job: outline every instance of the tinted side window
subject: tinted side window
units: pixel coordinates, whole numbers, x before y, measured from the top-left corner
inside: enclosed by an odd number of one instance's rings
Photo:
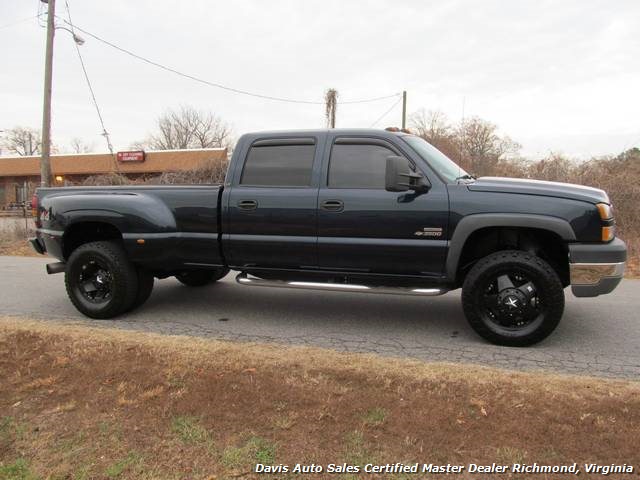
[[[335,144],[332,149],[329,168],[328,186],[335,188],[360,188],[385,189],[385,180],[386,158],[392,155],[396,155],[392,150],[378,145],[354,144]]]
[[[248,154],[243,170],[240,183],[244,185],[263,186],[311,186],[312,168],[315,151],[315,145],[273,145],[271,146],[252,146]]]

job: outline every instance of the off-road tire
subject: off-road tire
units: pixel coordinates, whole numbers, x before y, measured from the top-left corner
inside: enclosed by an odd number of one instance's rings
[[[107,241],[99,241],[84,244],[73,251],[68,260],[65,275],[65,284],[68,296],[77,310],[89,317],[97,319],[107,319],[115,317],[131,308],[138,294],[138,274],[135,268],[128,259],[125,251],[117,242]],[[101,265],[108,272],[111,279],[111,292],[108,299],[101,303],[93,303],[83,295],[80,278],[87,265]]]
[[[558,325],[564,311],[564,292],[562,283],[556,271],[542,258],[526,252],[514,250],[505,250],[488,255],[477,262],[470,270],[464,281],[462,289],[462,304],[465,315],[472,328],[481,336],[494,344],[517,347],[529,346],[541,341],[551,334]],[[491,321],[490,316],[483,313],[482,302],[483,288],[492,277],[503,272],[522,272],[534,283],[536,290],[542,299],[543,317],[538,316],[536,320],[532,325],[511,331],[502,327]]]
[[[136,309],[142,305],[147,301],[151,294],[154,286],[154,277],[151,273],[141,268],[137,268],[138,282],[138,292],[134,301],[131,307],[126,311],[131,311]]]
[[[229,268],[222,268],[211,270],[200,269],[202,270],[189,270],[176,275],[175,278],[183,284],[190,287],[201,287],[219,280],[228,274]]]

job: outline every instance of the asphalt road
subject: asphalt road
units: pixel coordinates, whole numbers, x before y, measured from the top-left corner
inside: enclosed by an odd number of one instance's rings
[[[158,281],[148,302],[139,310],[115,320],[90,320],[78,313],[67,299],[62,275],[47,275],[43,268],[50,258],[0,257],[0,313],[48,320],[171,334],[189,335],[222,339],[314,346],[430,361],[463,362],[522,370],[544,370],[575,374],[640,379],[640,280],[625,280],[613,294],[591,299],[578,299],[566,290],[567,303],[564,317],[558,329],[547,339],[536,346],[523,349],[492,346],[476,336],[467,324],[460,305],[459,291],[438,297],[422,298],[389,295],[293,290],[236,285],[232,274],[216,284],[200,288],[186,288],[173,279]]]

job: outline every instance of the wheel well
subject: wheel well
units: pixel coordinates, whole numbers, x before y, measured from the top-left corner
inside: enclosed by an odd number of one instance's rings
[[[82,222],[70,226],[65,232],[62,239],[63,255],[66,261],[76,248],[86,243],[105,240],[115,240],[122,241],[122,237],[121,233],[117,228],[110,224],[102,222]]]
[[[555,233],[547,230],[531,228],[513,227],[486,227],[473,232],[467,239],[462,250],[456,274],[456,282],[461,285],[468,272],[477,260],[497,251],[504,250],[522,250],[536,255],[547,261],[555,270],[564,286],[569,285],[568,247],[561,237]]]

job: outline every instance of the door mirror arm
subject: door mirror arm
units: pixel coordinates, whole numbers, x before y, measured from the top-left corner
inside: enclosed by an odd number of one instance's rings
[[[385,190],[393,192],[405,192],[409,190],[413,190],[417,193],[423,193],[429,190],[431,186],[429,182],[421,173],[412,171],[409,162],[406,158],[398,156],[389,156],[386,160],[385,185]]]
[[[415,172],[411,172],[408,176],[409,182],[409,189],[414,191],[417,193],[426,193],[429,189],[431,185],[425,177],[420,173]]]

